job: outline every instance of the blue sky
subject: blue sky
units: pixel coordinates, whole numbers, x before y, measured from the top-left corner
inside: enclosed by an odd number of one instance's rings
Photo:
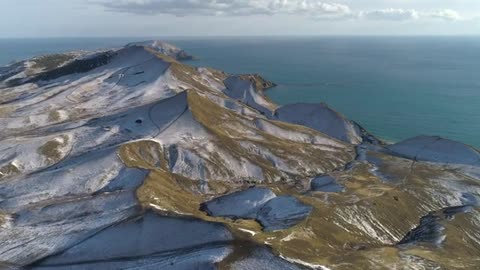
[[[474,0],[295,0],[0,0],[0,37],[81,37],[186,36],[307,35],[476,35],[480,34],[480,0]]]

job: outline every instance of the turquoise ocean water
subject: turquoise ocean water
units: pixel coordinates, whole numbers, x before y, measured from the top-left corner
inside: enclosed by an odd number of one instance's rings
[[[291,37],[257,38],[166,38],[201,59],[189,64],[212,67],[232,73],[259,73],[279,85],[266,93],[270,98],[280,104],[300,102],[325,102],[348,117],[356,121],[378,136],[390,141],[397,141],[417,135],[438,135],[480,147],[480,37]],[[131,41],[142,40],[138,38],[83,38],[79,39],[0,39],[0,65],[40,54],[78,49],[91,49],[123,45]]]

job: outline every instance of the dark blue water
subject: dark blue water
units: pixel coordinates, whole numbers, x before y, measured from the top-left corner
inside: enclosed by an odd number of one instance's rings
[[[300,102],[325,102],[348,117],[358,122],[375,134],[390,141],[396,141],[421,134],[428,135],[439,135],[480,147],[480,37],[325,37],[303,38],[249,38],[169,39],[201,59],[190,64],[212,67],[233,73],[259,73],[280,85],[267,92],[271,99],[281,104]],[[43,40],[0,40],[0,65],[13,60],[26,58],[39,54],[76,49],[89,49],[122,45],[133,40],[128,38],[112,39],[65,39]]]

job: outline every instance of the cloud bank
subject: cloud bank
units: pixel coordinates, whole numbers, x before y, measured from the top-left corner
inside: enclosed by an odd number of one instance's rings
[[[328,3],[316,0],[114,0],[97,2],[108,10],[113,11],[148,15],[161,14],[169,14],[177,16],[196,15],[206,16],[219,15],[229,15],[240,16],[257,15],[261,14],[266,15],[273,15],[282,13],[287,14],[306,14],[314,16],[324,16],[331,17],[348,15],[352,13],[348,6],[336,3]]]
[[[296,15],[305,15],[312,18],[325,19],[358,19],[375,20],[406,21],[422,19],[439,19],[449,21],[461,20],[462,16],[456,11],[447,9],[435,11],[423,12],[412,9],[384,9],[364,11],[353,11],[348,5],[332,2],[326,2],[319,0],[99,0],[95,3],[102,5],[107,11],[130,13],[141,15],[146,15],[167,14],[177,16],[185,16],[189,15],[202,16],[234,16],[267,15],[285,14]]]
[[[456,11],[447,9],[430,12],[420,12],[416,10],[412,9],[383,9],[377,10],[364,12],[360,12],[360,17],[372,20],[384,20],[401,21],[405,21],[423,19],[439,19],[449,21],[455,21],[463,19],[460,14]]]

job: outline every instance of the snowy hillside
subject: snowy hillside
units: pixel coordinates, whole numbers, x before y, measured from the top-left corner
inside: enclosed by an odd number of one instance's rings
[[[147,41],[109,50],[69,53],[41,56],[0,68],[0,241],[0,268],[61,269],[431,269],[475,269],[480,263],[480,213],[478,207],[480,192],[480,152],[466,145],[435,137],[417,137],[395,145],[386,145],[356,124],[324,104],[294,104],[280,107],[270,101],[262,92],[275,85],[258,75],[233,75],[209,68],[195,68],[178,61],[193,59],[185,51],[161,42]]]

